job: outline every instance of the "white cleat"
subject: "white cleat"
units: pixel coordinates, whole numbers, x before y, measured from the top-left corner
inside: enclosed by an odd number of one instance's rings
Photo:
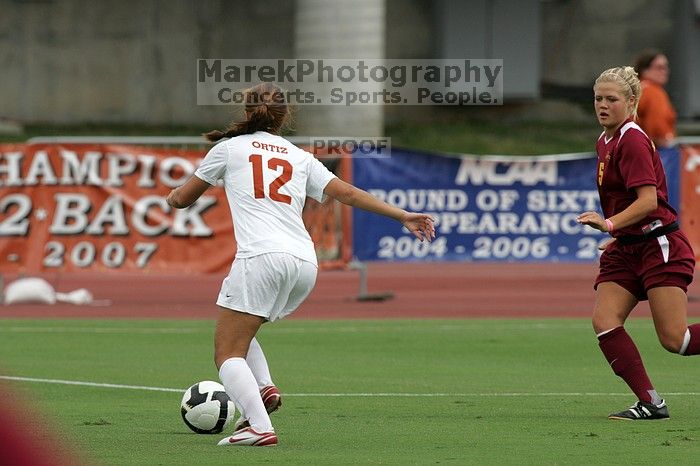
[[[260,394],[267,412],[269,414],[279,409],[282,405],[281,394],[275,385],[269,385],[260,389]],[[234,433],[242,429],[249,427],[250,425],[247,419],[242,416],[235,421],[233,429]]]
[[[235,432],[232,436],[223,439],[217,444],[220,446],[275,446],[278,442],[278,438],[274,431],[259,433],[255,431],[252,427],[248,427]]]
[[[280,408],[282,404],[281,395],[279,391],[276,386],[272,385],[268,385],[260,389],[260,393],[267,412],[269,414],[275,411]]]

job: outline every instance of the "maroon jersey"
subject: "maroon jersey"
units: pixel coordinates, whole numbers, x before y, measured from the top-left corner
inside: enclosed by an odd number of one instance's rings
[[[657,194],[657,209],[636,224],[613,231],[613,236],[640,235],[644,233],[642,228],[655,220],[660,220],[664,226],[676,220],[676,211],[668,204],[668,193],[665,173],[658,153],[650,140],[637,124],[628,119],[616,132],[610,140],[606,140],[605,135],[601,135],[596,144],[598,159],[597,184],[604,217],[608,218],[623,211],[638,198],[634,188],[646,185],[655,185]]]

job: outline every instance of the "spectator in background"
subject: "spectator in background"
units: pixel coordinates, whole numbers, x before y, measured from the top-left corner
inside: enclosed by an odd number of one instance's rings
[[[642,84],[642,91],[638,107],[638,123],[658,148],[673,146],[676,135],[675,127],[676,119],[676,113],[664,88],[669,79],[669,66],[667,57],[659,51],[651,49],[643,52],[636,58],[634,67]]]

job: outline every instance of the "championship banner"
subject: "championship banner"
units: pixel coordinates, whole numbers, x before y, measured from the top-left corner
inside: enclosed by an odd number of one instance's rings
[[[681,144],[681,164],[680,203],[682,214],[680,217],[681,228],[689,239],[695,253],[696,260],[700,262],[700,144]]]
[[[353,251],[358,260],[375,261],[507,261],[582,262],[596,260],[599,255],[598,245],[609,239],[609,235],[576,223],[576,216],[587,210],[601,211],[595,182],[596,160],[594,154],[570,154],[529,157],[487,156],[448,156],[394,149],[390,157],[358,158],[353,159],[353,179],[355,184],[393,205],[411,211],[431,213],[436,220],[437,237],[431,243],[421,242],[394,221],[356,209],[353,218]],[[668,171],[677,173],[678,155],[673,156],[663,155],[664,165]],[[669,186],[677,186],[677,180],[669,180]]]
[[[0,252],[2,272],[88,271],[93,272],[118,271],[165,273],[221,272],[229,268],[236,249],[229,210],[223,188],[210,188],[191,208],[179,210],[168,206],[165,199],[171,189],[183,183],[194,171],[204,153],[199,151],[118,145],[46,145],[0,146]]]

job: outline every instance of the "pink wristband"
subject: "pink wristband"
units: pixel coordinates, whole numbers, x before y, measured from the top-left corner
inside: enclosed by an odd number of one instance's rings
[[[605,219],[605,223],[607,227],[607,231],[610,232],[612,232],[614,228],[614,226],[611,220],[609,219]]]

